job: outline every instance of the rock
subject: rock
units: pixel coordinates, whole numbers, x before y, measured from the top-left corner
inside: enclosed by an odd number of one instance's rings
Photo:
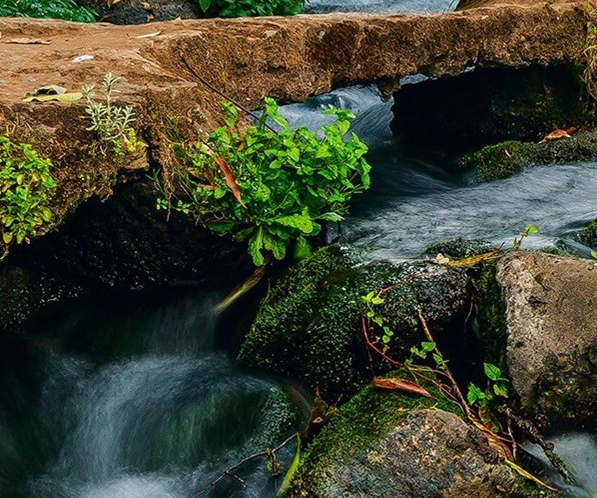
[[[165,212],[156,210],[156,199],[158,195],[151,182],[145,180],[121,185],[110,198],[103,202],[98,199],[93,199],[81,207],[60,230],[16,251],[8,261],[21,267],[39,272],[60,276],[66,280],[75,281],[87,287],[111,287],[121,289],[134,289],[203,281],[236,283],[253,269],[249,264],[238,267],[238,263],[246,251],[242,244],[234,243],[230,238],[218,236],[198,227],[187,217],[174,213],[168,221]]]
[[[368,387],[338,411],[308,449],[293,483],[291,498],[389,498],[447,497],[452,498],[524,496],[512,470],[503,464],[499,454],[490,447],[484,435],[457,415],[458,409],[449,403],[435,390],[436,400],[392,392],[377,392]],[[438,404],[454,413],[435,408]]]
[[[99,16],[99,21],[112,23],[129,25],[134,24],[144,24],[153,21],[165,21],[177,19],[193,19],[201,17],[202,12],[199,8],[198,2],[191,0],[152,0],[144,3],[137,0],[121,0],[110,5],[102,0],[79,0],[79,4],[95,10]]]
[[[299,379],[312,389],[319,387],[323,398],[334,403],[339,395],[353,393],[371,378],[371,361],[365,344],[361,318],[367,309],[361,297],[385,289],[384,301],[376,311],[395,333],[389,353],[398,359],[404,359],[409,353],[410,347],[425,339],[420,326],[417,310],[421,308],[425,317],[438,339],[456,340],[451,330],[460,331],[463,317],[468,311],[468,280],[464,271],[421,262],[412,262],[396,265],[386,262],[363,264],[352,254],[331,246],[318,251],[310,258],[299,263],[274,284],[261,305],[257,316],[240,349],[238,360],[247,366]],[[388,365],[379,365],[379,371],[387,371]]]
[[[568,138],[543,143],[514,141],[509,141],[487,146],[476,152],[464,154],[459,160],[459,165],[464,169],[471,169],[480,181],[491,181],[511,177],[521,172],[527,167],[597,160],[597,132],[580,132]]]
[[[594,261],[570,258],[563,258],[541,253],[516,251],[505,257],[498,263],[497,278],[506,301],[507,343],[507,361],[513,388],[520,397],[521,410],[544,427],[567,421],[584,422],[594,426],[594,414],[597,407],[597,292],[597,268]]]

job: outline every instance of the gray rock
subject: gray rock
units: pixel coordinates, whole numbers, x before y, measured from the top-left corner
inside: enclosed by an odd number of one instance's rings
[[[497,270],[497,277],[506,301],[507,339],[507,360],[513,387],[520,397],[522,409],[544,426],[565,420],[586,421],[593,420],[597,402],[597,269],[594,261],[560,257],[536,252],[515,252],[500,260]]]

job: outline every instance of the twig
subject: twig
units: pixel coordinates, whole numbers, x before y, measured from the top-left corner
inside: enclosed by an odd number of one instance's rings
[[[290,443],[294,439],[298,437],[298,432],[290,436],[280,444],[271,450],[266,450],[255,453],[246,457],[242,460],[224,471],[207,487],[192,495],[192,498],[196,498],[205,494],[212,489],[222,480],[226,477],[230,477],[239,481],[244,488],[246,486],[246,482],[234,474],[233,471],[252,460],[259,457],[266,457],[270,455],[275,455],[275,453]]]
[[[183,51],[179,51],[179,56],[181,60],[187,69],[192,75],[193,77],[206,86],[211,90],[235,106],[242,111],[247,115],[251,117],[257,121],[261,118],[244,106],[236,101],[214,86],[198,74],[192,67],[187,60],[185,56]],[[279,133],[264,120],[264,126],[274,133],[276,134]]]

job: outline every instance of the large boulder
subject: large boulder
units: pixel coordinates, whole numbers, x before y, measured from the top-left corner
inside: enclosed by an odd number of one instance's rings
[[[523,252],[517,251],[505,257],[498,263],[497,278],[506,301],[507,341],[507,360],[513,387],[519,396],[522,410],[544,427],[562,421],[574,421],[594,424],[597,405],[597,270],[596,261],[561,257],[535,252]]]
[[[355,498],[365,496],[369,498],[397,498],[440,497],[453,498],[526,496],[511,469],[503,464],[503,459],[497,451],[489,445],[485,436],[458,416],[458,408],[430,386],[434,399],[393,392],[377,392],[368,386],[339,411],[312,444],[296,475],[290,496],[294,498]]]

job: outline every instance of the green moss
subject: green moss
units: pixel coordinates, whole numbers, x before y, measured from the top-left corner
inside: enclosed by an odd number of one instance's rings
[[[466,239],[459,237],[452,240],[439,242],[431,245],[426,248],[425,253],[434,256],[440,253],[453,259],[459,259],[466,258],[497,249],[490,242],[483,239]]]
[[[458,162],[463,169],[472,169],[480,181],[491,181],[510,177],[519,173],[527,167],[583,161],[590,161],[597,160],[597,134],[588,132],[575,134],[570,138],[551,141],[541,144],[531,142],[509,141],[487,146],[476,152],[463,155]]]
[[[413,344],[420,342],[424,337],[419,327],[417,311],[421,306],[430,325],[441,332],[451,320],[465,305],[468,281],[462,271],[445,269],[420,263],[393,265],[389,263],[354,264],[359,259],[332,246],[319,251],[293,268],[287,275],[275,284],[262,303],[257,316],[241,347],[238,359],[242,364],[299,379],[311,388],[319,387],[325,400],[334,402],[339,395],[353,393],[371,377],[371,361],[365,343],[361,320],[365,307],[361,297],[372,291],[388,289],[384,294],[384,302],[377,310],[395,332],[392,354],[397,358],[403,358]]]
[[[597,249],[597,218],[587,224],[574,238],[581,243],[585,245],[594,249]]]
[[[496,260],[484,262],[475,281],[479,290],[478,301],[478,323],[484,361],[499,366],[502,371],[507,372],[506,353],[507,332],[506,327],[506,306],[499,286],[495,277]]]

